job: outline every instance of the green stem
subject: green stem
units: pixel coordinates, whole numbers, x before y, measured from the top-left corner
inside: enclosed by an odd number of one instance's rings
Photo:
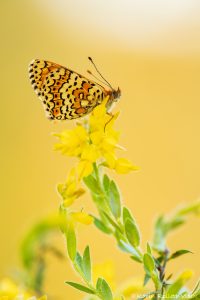
[[[102,190],[102,183],[100,177],[99,170],[96,163],[93,163],[93,167],[95,174],[98,185],[101,190]]]
[[[93,167],[99,190],[101,191],[102,195],[103,198],[106,199],[105,204],[101,203],[101,206],[99,212],[102,212],[103,204],[105,207],[105,211],[107,214],[109,219],[111,219],[110,222],[110,223],[113,227],[114,224],[112,223],[115,223],[115,228],[118,228],[118,230],[123,237],[126,242],[126,243],[130,244],[129,243],[125,234],[124,226],[121,222],[120,219],[116,221],[118,222],[113,221],[113,216],[110,210],[110,208],[108,204],[108,197],[105,192],[103,187],[102,184],[101,175],[100,177],[99,169],[96,163],[93,163]],[[140,249],[138,248],[134,248],[135,250],[142,259],[142,257],[143,255]],[[113,231],[113,235],[117,241],[117,235],[116,237],[115,231]]]

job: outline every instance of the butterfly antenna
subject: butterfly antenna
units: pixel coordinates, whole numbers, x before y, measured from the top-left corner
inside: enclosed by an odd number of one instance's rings
[[[110,83],[104,78],[96,66],[91,57],[88,57],[88,58],[93,65],[97,72],[101,77],[104,81],[105,82],[106,82],[109,87],[113,90],[114,90]]]
[[[103,81],[101,80],[96,76],[89,70],[87,70],[87,73],[91,75],[93,77],[100,82],[105,85],[105,84],[110,87],[110,85],[109,85]]]

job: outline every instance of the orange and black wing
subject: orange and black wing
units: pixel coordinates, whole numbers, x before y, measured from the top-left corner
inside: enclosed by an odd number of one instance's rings
[[[30,63],[29,68],[29,76],[32,85],[36,93],[43,103],[45,109],[49,118],[54,119],[62,120],[79,118],[91,112],[94,108],[96,106],[101,103],[104,98],[108,93],[102,86],[69,69],[55,63],[37,59]]]

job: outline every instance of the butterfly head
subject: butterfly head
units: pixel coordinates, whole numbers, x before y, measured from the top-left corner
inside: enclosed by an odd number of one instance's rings
[[[107,112],[110,112],[112,109],[114,105],[114,103],[118,102],[121,96],[121,91],[119,87],[118,88],[117,90],[113,89],[108,92],[109,97],[108,101],[106,105],[107,109]]]
[[[121,91],[119,87],[118,88],[117,90],[113,90],[112,93],[113,101],[116,102],[118,101],[121,96]]]

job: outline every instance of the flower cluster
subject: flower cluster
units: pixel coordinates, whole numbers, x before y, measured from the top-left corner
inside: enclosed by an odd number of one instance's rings
[[[58,186],[58,190],[63,199],[64,206],[69,207],[74,201],[74,200],[82,195],[84,191],[79,185],[81,180],[85,177],[89,176],[93,171],[93,166],[95,162],[98,166],[103,166],[114,170],[118,173],[124,174],[137,169],[137,168],[133,166],[131,162],[125,158],[118,158],[115,153],[117,149],[123,150],[125,149],[118,144],[119,136],[119,132],[113,129],[114,123],[119,114],[111,115],[107,114],[106,109],[106,103],[109,98],[105,98],[101,105],[96,107],[91,114],[88,120],[84,120],[82,123],[78,122],[74,129],[68,129],[58,134],[54,134],[60,139],[59,143],[55,145],[55,149],[61,151],[64,155],[78,158],[78,163],[74,169],[70,172],[65,184],[61,184]]]
[[[113,129],[113,125],[118,115],[118,114],[111,116],[106,113],[106,102],[108,99],[106,98],[103,103],[95,108],[90,116],[88,121],[81,123],[77,123],[75,128],[71,130],[66,130],[61,133],[55,135],[60,138],[60,143],[56,144],[55,147],[56,150],[60,150],[64,155],[77,157],[79,161],[77,169],[79,180],[87,176],[92,173],[93,169],[93,163],[98,162],[109,168],[114,170],[119,173],[127,173],[132,170],[136,169],[131,163],[130,161],[124,158],[117,158],[115,152],[116,149],[124,149],[118,145],[119,136],[119,132]]]

